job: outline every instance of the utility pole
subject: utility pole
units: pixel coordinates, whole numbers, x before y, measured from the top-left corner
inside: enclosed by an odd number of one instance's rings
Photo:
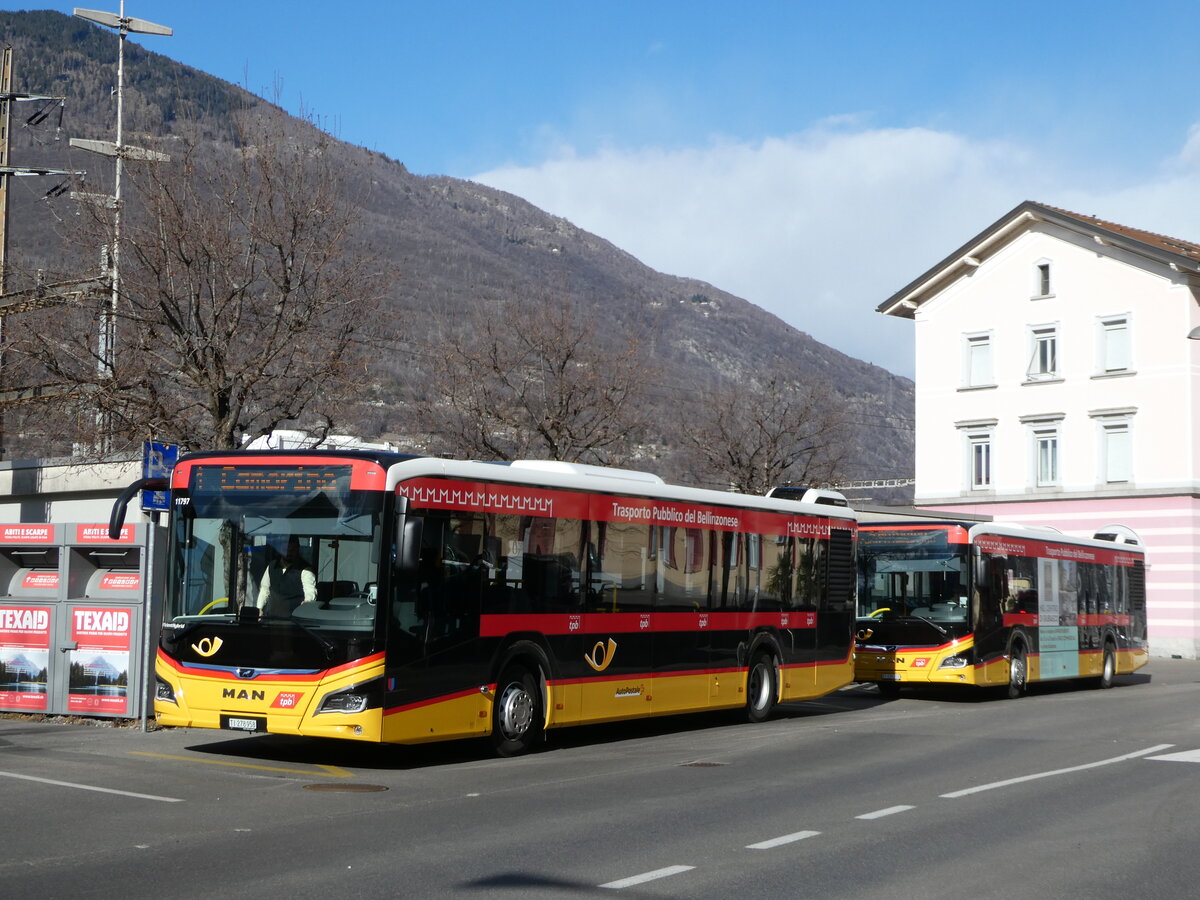
[[[13,90],[13,47],[5,47],[0,65],[0,376],[4,367],[4,343],[6,339],[5,316],[30,310],[69,298],[58,296],[55,287],[40,284],[34,289],[10,295],[8,291],[9,211],[9,186],[12,177],[39,175],[84,176],[83,172],[36,167],[18,167],[10,165],[12,104],[21,101],[41,101],[48,104],[57,102],[61,106],[66,98],[17,92]],[[14,398],[31,399],[35,389],[28,388],[15,391],[8,390],[0,391],[0,401],[11,402]],[[46,117],[46,106],[29,118],[29,123],[37,124]],[[4,455],[3,438],[3,413],[0,409],[0,457]],[[48,196],[61,192],[66,187],[61,185],[51,191]],[[69,282],[68,286],[77,287],[85,282]]]
[[[140,148],[128,146],[123,143],[123,108],[124,50],[127,33],[172,36],[173,30],[169,27],[125,15],[125,1],[121,0],[118,14],[82,8],[74,8],[75,16],[100,25],[117,29],[119,34],[117,89],[116,141],[71,139],[70,146],[115,158],[114,194],[111,199],[113,204],[113,239],[108,261],[111,294],[109,306],[102,315],[98,340],[98,372],[102,382],[113,377],[115,370],[116,327],[121,286],[119,271],[121,236],[121,191],[123,162],[125,158],[142,160],[169,161],[168,155]],[[107,449],[108,433],[106,417],[100,412],[98,421],[101,449]]]

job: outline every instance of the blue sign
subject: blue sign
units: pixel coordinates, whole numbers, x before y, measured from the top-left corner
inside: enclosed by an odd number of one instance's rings
[[[143,478],[163,477],[168,478],[180,454],[178,445],[145,440],[143,444]],[[142,495],[142,510],[164,511],[169,509],[169,491],[147,491],[143,490]]]

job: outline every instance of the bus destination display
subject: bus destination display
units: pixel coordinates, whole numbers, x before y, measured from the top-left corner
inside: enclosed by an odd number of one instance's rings
[[[193,472],[191,490],[197,493],[260,492],[268,493],[287,492],[302,494],[318,491],[338,492],[347,489],[350,482],[351,466],[290,466],[286,467],[218,466],[196,466]]]

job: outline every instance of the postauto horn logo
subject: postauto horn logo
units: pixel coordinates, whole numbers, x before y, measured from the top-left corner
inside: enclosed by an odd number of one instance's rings
[[[584,658],[590,667],[599,672],[608,668],[614,658],[617,645],[615,640],[609,637],[607,645],[599,641],[595,644],[590,653],[585,653]]]
[[[219,651],[223,643],[220,637],[207,637],[197,643],[191,645],[191,649],[199,655],[206,658],[211,657]]]

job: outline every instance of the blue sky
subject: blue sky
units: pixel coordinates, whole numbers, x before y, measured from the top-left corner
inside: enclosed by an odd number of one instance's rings
[[[268,0],[127,0],[125,13],[174,27],[174,36],[133,38],[146,47],[270,97],[277,82],[288,110],[304,108],[340,138],[399,158],[414,172],[471,178],[510,191],[605,238],[660,271],[700,278],[756,303],[833,347],[901,374],[912,375],[912,325],[875,314],[876,305],[1017,204],[1029,199],[1200,242],[1200,58],[1192,35],[1197,3],[1027,2],[982,5],[944,2],[625,2],[323,2]],[[116,12],[120,0],[84,0],[88,6]]]

